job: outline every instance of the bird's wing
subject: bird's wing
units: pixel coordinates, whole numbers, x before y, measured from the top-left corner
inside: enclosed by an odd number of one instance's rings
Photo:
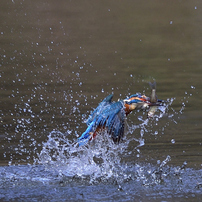
[[[95,125],[95,121],[92,121],[91,123],[86,130],[78,139],[79,146],[85,145],[91,138],[92,134],[93,131],[93,134],[96,129]]]
[[[105,103],[106,104],[101,106],[104,108],[93,111],[97,114],[93,116],[91,122],[90,121],[88,127],[86,130],[81,136],[78,140],[79,145],[83,145],[87,143],[91,138],[91,135],[96,131],[97,127],[104,128],[106,128],[109,134],[111,134],[114,141],[115,142],[119,142],[119,141],[122,137],[124,133],[125,112],[124,110],[123,103],[122,101],[121,101],[117,101],[119,102],[108,102],[107,104]],[[100,106],[99,104],[98,109]]]
[[[112,118],[110,123],[108,120],[107,125],[109,125],[109,129],[108,129],[110,134],[111,134],[114,141],[115,142],[119,142],[122,137],[123,137],[124,133],[125,121],[125,117],[126,117],[124,108],[122,107],[115,115],[113,119]]]
[[[89,117],[86,122],[87,126],[88,126],[85,132],[78,138],[78,142],[80,146],[83,145],[84,145],[93,137],[91,137],[94,133],[99,125],[100,124],[102,126],[104,125],[99,123],[104,122],[103,121],[102,112],[111,105],[111,101],[113,97],[113,94],[107,96],[98,106]]]
[[[104,110],[107,105],[110,105],[111,102],[113,97],[113,94],[109,95],[98,105],[98,106],[89,117],[86,122],[87,125],[89,126],[94,119],[96,119],[97,116]]]
[[[103,109],[102,114],[99,115],[97,121],[97,125],[102,126],[100,127],[105,126],[109,134],[111,134],[114,141],[117,142],[123,137],[124,133],[125,117],[125,113],[122,100],[117,102],[109,104],[111,105],[106,106],[104,110]]]

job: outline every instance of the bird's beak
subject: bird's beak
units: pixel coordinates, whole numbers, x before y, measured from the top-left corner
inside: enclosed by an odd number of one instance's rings
[[[149,106],[163,106],[165,102],[166,103],[168,101],[160,100],[158,98],[157,102],[149,102]]]

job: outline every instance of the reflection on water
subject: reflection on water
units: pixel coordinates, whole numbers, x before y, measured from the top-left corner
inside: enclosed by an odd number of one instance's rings
[[[53,1],[31,1],[2,1],[0,11],[0,82],[1,86],[0,115],[0,146],[1,199],[27,201],[27,199],[56,201],[56,199],[65,200],[68,194],[70,199],[91,200],[131,200],[135,198],[143,201],[161,199],[170,200],[174,198],[191,200],[201,196],[201,157],[202,153],[201,124],[201,63],[202,46],[201,11],[202,6],[201,2],[161,1],[148,2],[136,1],[102,1],[102,3],[87,1],[62,1],[58,4]],[[163,112],[159,112],[155,118],[147,120],[142,112],[133,113],[127,118],[128,127],[124,141],[119,145],[114,145],[108,137],[104,136],[88,147],[76,148],[75,143],[78,137],[86,128],[84,121],[101,100],[109,94],[114,93],[115,99],[124,98],[128,95],[139,92],[151,95],[148,83],[154,79],[157,81],[157,94],[160,99],[169,99],[170,106]],[[173,192],[173,186],[178,188]]]

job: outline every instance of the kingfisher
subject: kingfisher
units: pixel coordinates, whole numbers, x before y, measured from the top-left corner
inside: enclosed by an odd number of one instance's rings
[[[89,117],[86,122],[87,126],[86,130],[78,139],[79,146],[85,145],[90,141],[91,141],[95,138],[98,133],[104,130],[110,135],[115,143],[119,143],[122,138],[124,134],[125,122],[126,116],[132,112],[134,110],[143,110],[150,107],[151,109],[155,106],[160,106],[160,104],[164,101],[156,99],[155,102],[149,97],[139,94],[141,93],[136,93],[122,100],[118,100],[117,102],[113,101],[112,102],[113,94],[107,96],[98,106]]]

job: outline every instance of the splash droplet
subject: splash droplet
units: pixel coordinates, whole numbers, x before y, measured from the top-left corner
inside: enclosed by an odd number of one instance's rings
[[[175,143],[175,139],[172,139],[171,142],[173,145]]]

